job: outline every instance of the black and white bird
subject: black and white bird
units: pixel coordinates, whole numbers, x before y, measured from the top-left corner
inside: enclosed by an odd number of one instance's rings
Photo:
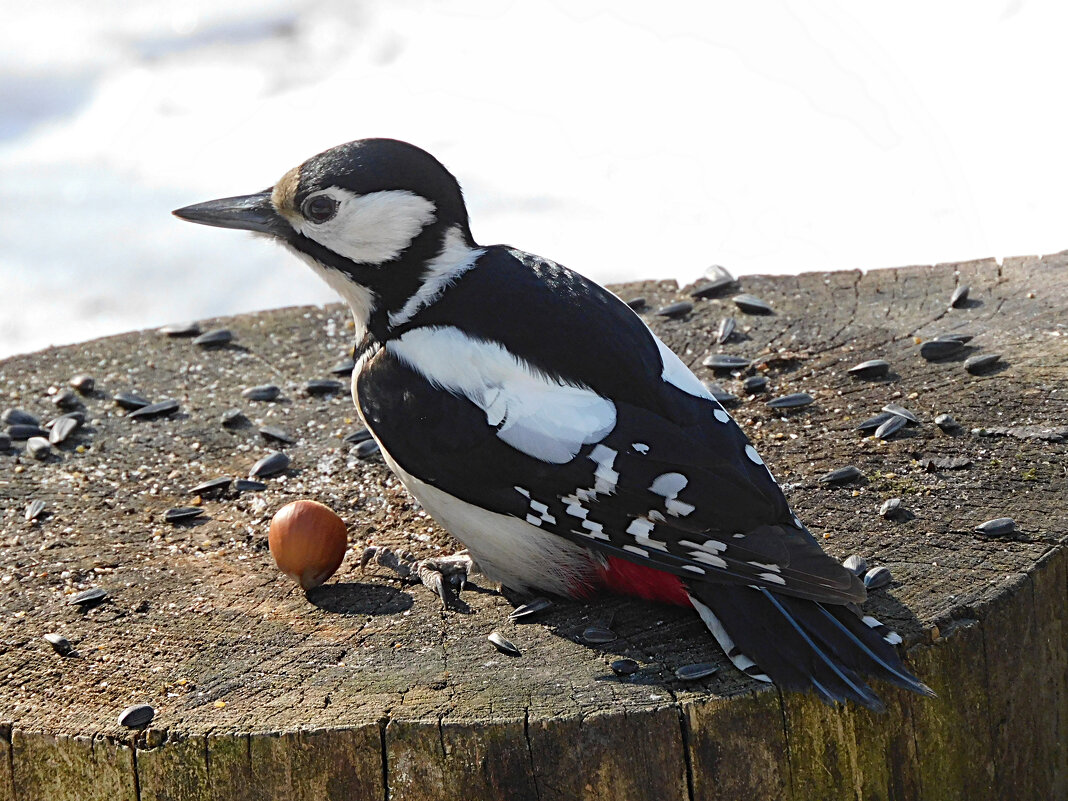
[[[188,206],[174,213],[191,222],[253,231],[278,240],[301,258],[349,303],[361,340],[352,385],[355,404],[392,470],[424,508],[465,546],[485,576],[517,592],[539,591],[583,599],[604,590],[693,607],[736,667],[755,679],[798,691],[810,688],[827,701],[851,700],[876,709],[881,703],[864,679],[874,677],[920,693],[932,692],[905,668],[895,649],[901,637],[858,609],[866,594],[861,581],[821,550],[742,431],[706,388],[625,303],[593,282],[552,261],[504,245],[480,246],[473,239],[459,183],[434,157],[413,145],[390,139],[365,139],[338,146],[307,160],[265,191]]]

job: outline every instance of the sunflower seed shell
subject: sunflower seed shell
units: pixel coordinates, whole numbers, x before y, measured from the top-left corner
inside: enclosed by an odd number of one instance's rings
[[[581,636],[583,641],[590,644],[602,644],[612,642],[618,639],[616,634],[606,627],[594,625],[589,627],[584,630]]]
[[[984,535],[993,537],[1004,536],[1011,534],[1015,531],[1015,521],[1011,518],[1006,517],[989,520],[975,527],[975,531]]]
[[[693,308],[693,304],[688,301],[680,301],[659,308],[656,312],[657,315],[673,319],[677,319],[685,316],[691,312]]]
[[[965,344],[956,339],[932,339],[921,344],[920,353],[922,357],[928,361],[937,361],[951,358],[961,353]]]
[[[876,438],[885,440],[889,438],[900,430],[905,427],[908,421],[904,417],[894,414],[877,428],[873,435]]]
[[[870,570],[865,574],[863,579],[865,587],[870,590],[880,589],[889,585],[892,580],[892,575],[890,569],[885,566],[880,566]]]
[[[745,293],[734,296],[732,300],[739,309],[749,314],[762,315],[768,315],[773,314],[773,309],[767,302],[750,294]]]
[[[179,404],[177,400],[171,399],[167,399],[131,411],[126,417],[129,419],[135,419],[142,420],[171,414],[179,409]]]
[[[850,375],[859,379],[871,379],[882,378],[888,375],[890,367],[889,362],[879,359],[864,361],[847,370]]]
[[[139,704],[128,707],[122,711],[118,717],[117,721],[119,725],[129,728],[142,728],[148,725],[154,719],[155,711],[150,705],[144,704]]]
[[[269,477],[282,472],[288,468],[290,464],[290,458],[284,453],[277,451],[273,451],[256,462],[249,473],[249,478],[260,478]]]
[[[970,288],[968,285],[961,285],[956,287],[951,296],[949,303],[950,308],[959,308],[965,305],[968,299]]]
[[[694,681],[702,679],[712,675],[718,671],[718,667],[710,663],[696,663],[688,665],[682,666],[675,670],[675,677],[683,681]]]
[[[232,332],[227,329],[216,329],[200,335],[193,339],[193,344],[202,347],[212,347],[221,346],[230,343],[234,338]]]
[[[966,359],[964,363],[964,369],[971,374],[981,374],[993,368],[1000,360],[1000,354],[981,354]]]
[[[67,601],[67,605],[86,607],[93,606],[104,601],[108,596],[107,591],[101,588],[95,587],[78,593],[70,597]]]
[[[702,365],[710,368],[714,370],[733,370],[745,368],[750,364],[750,360],[746,358],[727,354],[713,354],[702,360]]]
[[[610,669],[617,675],[624,676],[628,676],[637,672],[640,666],[634,659],[624,658],[610,662]]]
[[[150,401],[137,394],[130,392],[118,392],[113,397],[114,402],[122,408],[131,411],[146,407],[150,405]]]
[[[246,388],[241,394],[247,400],[269,402],[278,398],[281,392],[280,388],[276,385],[270,384]]]
[[[778,397],[771,400],[767,401],[766,405],[771,408],[778,409],[787,409],[804,407],[813,403],[815,399],[807,393],[800,392]]]
[[[830,484],[835,484],[844,483],[862,477],[863,473],[855,466],[849,465],[831,471],[822,476],[817,480],[821,483]]]
[[[55,652],[61,656],[69,656],[74,650],[69,640],[61,635],[53,633],[45,633],[42,638],[53,648]]]
[[[497,631],[493,631],[488,637],[489,642],[500,652],[512,656],[520,656],[521,652],[514,644]]]
[[[0,415],[0,421],[7,425],[24,425],[37,427],[41,424],[37,417],[23,410],[15,408],[9,408]]]
[[[512,621],[516,621],[532,617],[549,608],[553,605],[552,601],[543,597],[538,597],[529,602],[517,607],[508,615],[508,619]]]
[[[727,317],[722,319],[717,330],[716,338],[717,344],[725,344],[733,335],[736,328],[736,321],[731,317]]]
[[[205,481],[189,490],[189,493],[195,495],[204,495],[216,492],[222,492],[228,489],[232,483],[232,479],[228,476],[223,476]]]
[[[203,509],[199,507],[180,507],[170,509],[165,512],[164,518],[166,522],[173,523],[183,522],[203,515]]]
[[[851,573],[856,576],[862,576],[868,569],[868,565],[866,559],[862,556],[855,554],[850,556],[842,562],[842,566]]]
[[[26,522],[32,522],[40,518],[45,509],[45,502],[39,499],[35,499],[28,504],[25,511],[25,518]]]
[[[917,416],[907,409],[897,404],[890,403],[882,407],[882,411],[888,413],[902,417],[907,421],[916,424],[920,422]]]

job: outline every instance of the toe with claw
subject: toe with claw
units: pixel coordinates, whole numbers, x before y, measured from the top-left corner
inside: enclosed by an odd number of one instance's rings
[[[453,588],[457,595],[465,586],[469,576],[476,568],[473,560],[466,551],[443,557],[435,557],[419,560],[412,554],[406,551],[398,553],[387,547],[369,546],[364,550],[360,560],[361,570],[372,562],[390,569],[403,579],[418,578],[422,584],[432,590],[441,598],[443,605],[448,605],[450,596],[449,588]]]

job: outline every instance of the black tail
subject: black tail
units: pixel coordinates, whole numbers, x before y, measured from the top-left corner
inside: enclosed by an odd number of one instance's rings
[[[691,599],[706,624],[733,663],[750,676],[790,690],[814,689],[823,700],[830,702],[851,700],[874,710],[883,710],[882,702],[865,682],[865,677],[877,678],[918,693],[933,696],[933,692],[904,667],[894,647],[902,639],[871,616],[862,617],[847,606],[827,604],[773,593],[765,589],[718,584],[689,587]]]

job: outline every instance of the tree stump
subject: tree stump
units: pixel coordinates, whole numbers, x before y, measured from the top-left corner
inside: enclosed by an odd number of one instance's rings
[[[18,441],[0,455],[0,650],[0,799],[540,799],[952,799],[1063,798],[1068,794],[1068,675],[1065,536],[1068,531],[1068,254],[876,271],[741,278],[739,287],[772,303],[774,315],[746,316],[726,297],[698,300],[685,320],[661,318],[652,310],[689,295],[670,281],[615,287],[622,298],[646,297],[645,319],[702,378],[714,378],[700,363],[712,351],[751,357],[774,395],[807,391],[814,405],[776,413],[762,395],[744,396],[739,375],[716,379],[741,399],[731,410],[785,488],[798,514],[838,559],[856,553],[893,571],[892,585],[872,592],[865,608],[902,633],[910,665],[940,696],[932,700],[877,686],[890,711],[879,715],[756,684],[732,669],[693,613],[611,597],[584,604],[559,602],[531,623],[506,622],[512,605],[482,579],[463,593],[460,607],[446,612],[431,592],[376,570],[361,574],[355,555],[369,542],[429,555],[455,549],[377,460],[360,461],[343,438],[359,426],[347,391],[310,395],[303,386],[348,354],[352,329],[342,307],[291,308],[209,322],[235,332],[232,344],[209,349],[150,330],[12,358],[0,363],[0,407],[21,407],[44,419],[56,413],[51,401],[78,372],[94,376],[85,426],[40,462]],[[278,572],[266,547],[267,522],[280,505],[303,496],[329,504],[347,521],[352,551],[336,577],[307,596]],[[216,476],[243,477],[271,449],[284,449],[293,463],[264,490],[193,496],[189,489]],[[1000,353],[1003,361],[979,376],[964,371],[961,357],[931,364],[919,356],[919,340],[952,333],[971,334],[970,353]],[[906,406],[922,421],[884,442],[860,435],[855,426],[891,402]],[[121,390],[181,402],[178,412],[149,420],[130,419],[112,400]],[[144,702],[157,711],[149,727],[132,731],[116,724],[120,710]],[[691,684],[675,679],[675,668],[701,660],[722,665],[717,675]],[[845,369],[873,357],[892,363],[887,379],[857,380]],[[1015,534],[991,539],[973,528],[997,516],[1016,518]],[[620,639],[600,647],[584,644],[579,634],[593,623],[608,624]],[[823,473],[852,463],[864,478],[838,487],[818,482]],[[271,382],[283,390],[275,403],[244,400],[241,389]],[[90,586],[107,590],[107,600],[89,608],[67,604],[71,595]],[[187,523],[165,523],[166,509],[200,504],[204,515]],[[520,647],[518,658],[495,652],[486,639],[496,629]],[[78,656],[60,656],[42,637],[47,631],[67,636]],[[715,345],[718,321],[735,316],[740,337]],[[642,664],[635,676],[616,677],[608,663],[623,656]],[[887,520],[876,512],[889,497],[900,497],[907,514]],[[952,290],[965,283],[972,289],[965,308],[947,308]],[[295,442],[271,444],[258,426],[280,426]],[[240,407],[249,421],[227,429],[219,416]],[[944,432],[931,421],[940,413],[952,413],[961,427]],[[24,510],[33,499],[45,502],[44,514],[27,522]]]

